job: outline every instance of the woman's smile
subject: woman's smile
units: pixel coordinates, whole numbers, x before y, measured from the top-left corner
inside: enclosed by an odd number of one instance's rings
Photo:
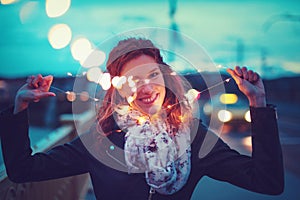
[[[158,99],[159,95],[158,93],[153,93],[153,94],[149,96],[149,95],[139,98],[138,97],[138,101],[143,102],[141,103],[146,104],[150,105],[155,103],[154,102]]]

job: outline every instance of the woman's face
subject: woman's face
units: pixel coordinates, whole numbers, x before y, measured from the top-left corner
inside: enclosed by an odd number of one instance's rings
[[[164,80],[163,75],[159,67],[159,65],[152,57],[145,55],[140,56],[131,60],[125,64],[122,68],[120,75],[126,77],[128,81],[127,82],[127,87],[130,89],[124,94],[122,96],[127,98],[131,96],[132,103],[139,109],[143,112],[151,115],[157,113],[161,108],[163,104],[166,93],[165,84]]]

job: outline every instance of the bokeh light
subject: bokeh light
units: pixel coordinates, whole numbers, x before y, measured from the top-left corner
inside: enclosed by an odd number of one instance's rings
[[[38,9],[38,2],[32,1],[28,1],[30,2],[25,3],[22,7],[19,14],[20,20],[22,24],[23,22],[23,24],[30,20],[31,15],[32,16],[34,11]]]
[[[18,0],[0,0],[1,4],[5,5],[12,4],[18,2]]]
[[[95,67],[97,67],[103,64],[105,60],[106,56],[104,52],[96,49],[93,50],[92,49],[86,59],[84,59],[80,60],[81,67],[82,66],[86,68]]]
[[[220,110],[218,113],[218,119],[222,122],[227,122],[231,120],[232,118],[232,113],[230,111],[224,110]]]
[[[225,94],[221,94],[219,98],[220,102],[224,104],[235,104],[238,100],[238,96],[236,94],[228,93],[223,93]]]
[[[244,148],[245,146],[247,150],[250,151],[252,150],[252,140],[251,136],[246,136],[248,137],[243,138],[242,143],[244,146]]]
[[[109,73],[103,73],[99,82],[100,85],[102,86],[103,90],[108,90],[111,86],[111,77]]]
[[[185,95],[188,101],[191,103],[194,101],[199,99],[200,97],[200,92],[195,89],[189,89],[187,93]]]
[[[122,89],[124,83],[125,84],[126,82],[126,77],[124,76],[118,77],[120,76],[116,76],[112,79],[111,83],[113,86],[114,87],[117,89]]]
[[[100,79],[101,79],[103,74],[100,68],[96,67],[92,67],[94,68],[90,68],[87,72],[87,79],[91,82],[99,83]]]
[[[78,61],[85,60],[91,52],[92,50],[92,45],[89,40],[83,37],[81,37],[74,40],[71,45],[71,52],[74,59]]]
[[[48,17],[53,18],[61,16],[67,12],[70,7],[71,3],[71,0],[46,0],[46,12]]]
[[[90,97],[89,98],[89,93],[86,91],[82,91],[80,94],[80,100],[86,102],[84,101],[88,101]]]
[[[251,117],[250,110],[249,110],[245,113],[244,117],[247,122],[251,122]]]
[[[65,47],[70,43],[72,36],[72,32],[68,25],[64,24],[55,24],[50,30],[48,34],[48,38],[49,42],[54,49],[60,49]]]
[[[68,92],[70,91],[66,92],[66,97],[68,101],[72,102],[76,100],[76,93],[74,92]]]

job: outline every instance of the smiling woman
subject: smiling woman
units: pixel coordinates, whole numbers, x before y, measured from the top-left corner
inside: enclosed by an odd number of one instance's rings
[[[106,65],[107,72],[100,74],[103,90],[104,99],[98,101],[99,105],[95,106],[98,113],[92,121],[80,126],[77,130],[84,128],[85,132],[69,143],[55,147],[48,152],[32,154],[28,132],[28,125],[27,110],[29,103],[51,96],[56,96],[49,89],[53,80],[53,76],[30,76],[25,84],[18,90],[15,100],[15,105],[0,113],[0,118],[1,136],[2,147],[8,176],[14,182],[40,181],[87,173],[91,176],[94,191],[97,198],[107,200],[131,199],[186,200],[190,199],[197,184],[203,176],[208,176],[217,180],[225,181],[237,186],[256,192],[275,195],[283,192],[283,166],[281,149],[279,141],[276,117],[274,108],[266,105],[264,85],[258,74],[244,67],[227,70],[235,81],[240,89],[248,98],[250,105],[254,150],[252,156],[241,155],[226,144],[212,131],[211,127],[204,126],[199,119],[194,116],[194,107],[188,96],[194,92],[186,81],[173,71],[171,67],[164,61],[160,51],[151,40],[144,38],[129,37],[119,41],[114,48],[110,51]],[[68,92],[70,96],[69,101],[74,101],[75,97],[72,92]],[[114,83],[118,87],[111,87],[111,77]],[[109,87],[105,88],[107,83]]]

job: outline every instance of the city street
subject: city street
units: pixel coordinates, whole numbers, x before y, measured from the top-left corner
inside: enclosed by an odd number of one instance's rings
[[[278,196],[263,195],[255,193],[233,186],[230,184],[216,181],[207,177],[203,178],[199,183],[193,195],[192,200],[204,199],[207,200],[232,199],[257,200],[296,200],[300,198],[300,192],[299,188],[300,182],[300,133],[300,128],[299,124],[300,120],[300,107],[295,105],[294,106],[286,104],[279,103],[277,104],[278,116],[278,123],[283,154],[285,171],[285,188],[284,193]],[[223,134],[222,138],[233,148],[244,154],[250,154],[249,147],[249,143],[250,141],[247,133],[239,133],[235,132],[228,134]]]

